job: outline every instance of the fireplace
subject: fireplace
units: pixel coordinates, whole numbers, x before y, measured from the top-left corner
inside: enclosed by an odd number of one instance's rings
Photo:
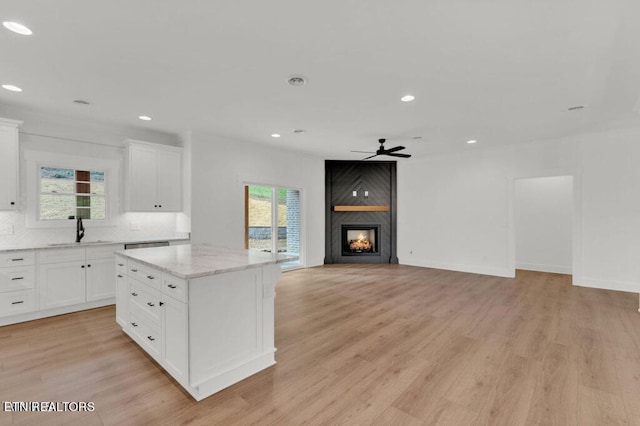
[[[355,161],[325,160],[325,167],[325,264],[397,264],[396,233],[397,228],[396,213],[396,161]]]
[[[342,254],[346,256],[380,256],[379,243],[379,235],[380,225],[342,225]]]

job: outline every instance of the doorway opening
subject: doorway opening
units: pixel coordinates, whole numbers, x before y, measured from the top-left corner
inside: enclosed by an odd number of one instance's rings
[[[547,177],[515,179],[514,196],[515,254],[515,269],[566,274],[571,275],[575,273],[574,266],[574,176],[553,176]]]
[[[245,249],[274,253],[288,254],[298,256],[298,260],[282,264],[283,269],[290,269],[302,266],[301,257],[301,191],[298,189],[278,187],[263,185],[252,185],[246,184],[244,188],[245,194]]]

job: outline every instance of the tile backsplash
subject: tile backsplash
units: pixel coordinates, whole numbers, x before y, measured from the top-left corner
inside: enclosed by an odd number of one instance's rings
[[[93,226],[85,221],[85,234],[84,241],[91,241],[100,240],[113,241],[154,240],[168,238],[188,238],[190,234],[176,232],[176,213],[123,213],[118,216],[116,226]],[[71,242],[75,241],[75,225],[62,228],[26,228],[25,223],[25,213],[17,211],[0,211],[0,248],[15,247]]]

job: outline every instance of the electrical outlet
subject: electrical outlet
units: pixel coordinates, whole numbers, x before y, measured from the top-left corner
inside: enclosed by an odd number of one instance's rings
[[[0,235],[13,235],[14,231],[13,226],[12,224],[6,224],[4,225],[0,225]]]
[[[141,222],[131,222],[130,225],[130,230],[133,231],[140,231],[141,228],[140,223]]]

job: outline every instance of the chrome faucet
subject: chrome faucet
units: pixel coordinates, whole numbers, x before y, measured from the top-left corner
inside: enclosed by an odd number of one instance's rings
[[[76,243],[80,243],[81,239],[85,236],[84,235],[85,232],[81,217],[77,217],[76,234]]]

